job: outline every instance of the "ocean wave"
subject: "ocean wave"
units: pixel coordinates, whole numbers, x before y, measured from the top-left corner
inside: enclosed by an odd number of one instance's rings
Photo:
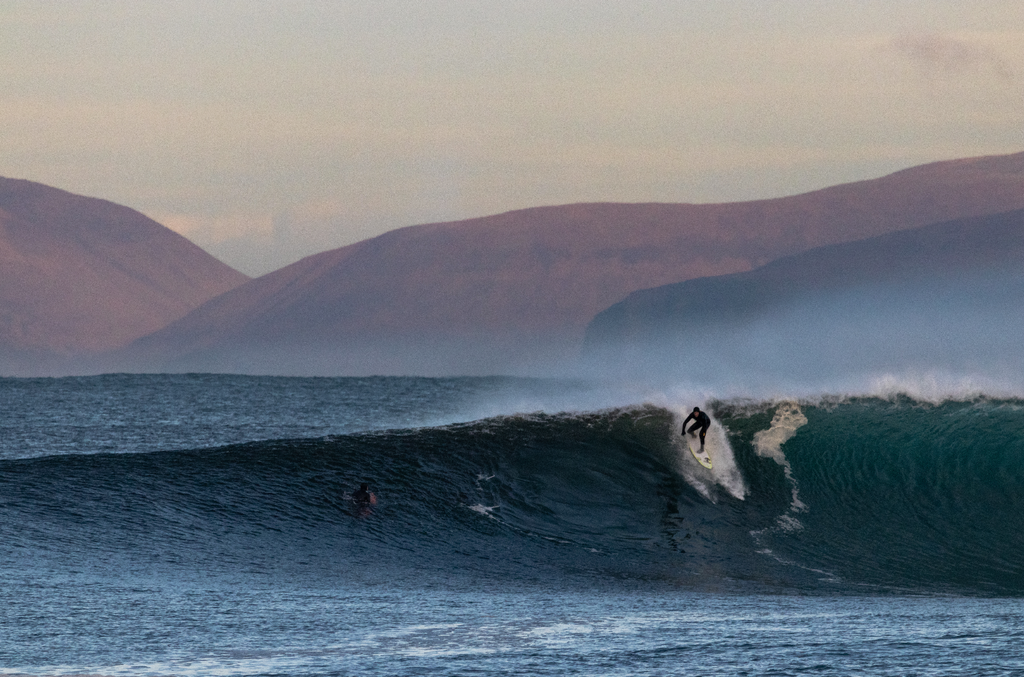
[[[30,558],[68,566],[181,567],[219,575],[231,571],[346,577],[505,575],[518,578],[658,580],[681,585],[711,585],[733,580],[801,588],[963,590],[995,594],[1024,593],[1024,568],[1017,558],[1024,543],[1019,515],[1024,513],[1024,401],[981,397],[937,402],[897,395],[890,397],[821,397],[800,401],[709,401],[715,424],[708,441],[716,467],[710,472],[697,465],[679,435],[680,409],[652,404],[582,413],[509,415],[452,425],[257,442],[208,449],[122,454],[63,455],[0,462],[0,549],[8,560]],[[370,509],[353,504],[350,491],[367,481],[380,499]]]

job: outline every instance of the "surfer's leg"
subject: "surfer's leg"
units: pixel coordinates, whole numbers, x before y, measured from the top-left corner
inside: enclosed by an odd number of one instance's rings
[[[701,427],[700,434],[700,438],[701,446],[703,447],[705,443],[705,439],[707,431],[710,426],[706,425]]]

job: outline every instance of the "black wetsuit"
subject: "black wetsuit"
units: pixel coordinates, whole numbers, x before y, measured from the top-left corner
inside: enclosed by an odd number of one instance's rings
[[[682,434],[687,432],[692,433],[700,427],[699,435],[702,448],[704,446],[706,433],[710,426],[711,422],[710,417],[702,411],[697,411],[696,413],[692,413],[684,420]],[[686,429],[686,425],[692,419],[696,420],[690,428],[688,432]]]

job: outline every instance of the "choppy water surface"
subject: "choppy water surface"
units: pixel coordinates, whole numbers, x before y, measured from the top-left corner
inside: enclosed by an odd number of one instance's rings
[[[706,472],[691,456],[677,433],[685,403],[632,401],[594,386],[504,379],[293,379],[221,376],[119,376],[70,379],[0,379],[0,668],[9,674],[801,674],[1016,674],[1024,670],[1021,656],[1024,528],[1024,402],[983,398],[922,402],[908,398],[826,397],[800,402],[707,402],[716,422],[708,438],[716,468]],[[380,501],[368,510],[348,500],[358,482],[370,482]]]
[[[49,604],[8,606],[8,621],[19,621],[9,632],[3,656],[6,673],[64,674],[185,675],[427,674],[648,675],[679,674],[724,675],[820,674],[825,675],[1014,675],[1024,669],[1019,647],[1024,610],[1005,600],[943,598],[722,595],[717,593],[536,590],[515,592],[482,588],[471,592],[431,589],[405,590],[355,589],[233,588],[155,587],[122,589],[101,586],[73,593],[48,591]],[[62,601],[74,604],[70,618]]]

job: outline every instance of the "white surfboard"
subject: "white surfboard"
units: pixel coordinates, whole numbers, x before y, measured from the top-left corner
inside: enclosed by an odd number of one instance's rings
[[[687,432],[685,435],[691,453],[698,462],[704,467],[708,469],[712,469],[712,461],[710,456],[706,449],[706,444],[703,449],[700,444],[699,435],[691,435]]]

